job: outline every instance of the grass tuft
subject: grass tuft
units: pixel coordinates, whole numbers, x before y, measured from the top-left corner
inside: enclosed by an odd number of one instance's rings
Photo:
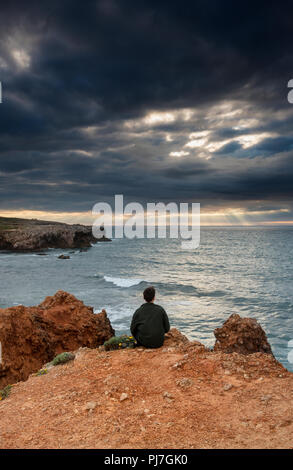
[[[105,350],[112,350],[129,348],[133,348],[136,346],[137,342],[133,336],[123,335],[122,336],[118,336],[118,337],[114,336],[104,343]]]
[[[12,385],[7,385],[4,389],[0,390],[0,400],[2,400],[8,397],[10,394],[12,387]]]
[[[69,352],[63,352],[55,357],[51,363],[54,366],[58,365],[63,364],[70,361],[75,359],[75,355],[73,353]]]

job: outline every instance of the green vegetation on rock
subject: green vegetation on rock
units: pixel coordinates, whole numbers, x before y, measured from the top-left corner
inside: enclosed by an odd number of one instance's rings
[[[11,391],[12,385],[7,385],[4,389],[0,390],[0,400],[2,400],[8,397]]]
[[[65,352],[56,356],[51,363],[54,366],[61,364],[63,364],[67,362],[75,359],[75,355],[73,353],[69,352]]]
[[[129,348],[133,348],[136,346],[137,342],[133,336],[123,335],[122,336],[118,336],[118,337],[114,336],[104,343],[104,346],[105,350],[112,350]]]
[[[41,376],[47,374],[48,372],[48,370],[46,369],[40,369],[35,375],[37,376]]]
[[[11,230],[19,228],[25,223],[25,219],[16,218],[12,218],[0,217],[0,231]]]

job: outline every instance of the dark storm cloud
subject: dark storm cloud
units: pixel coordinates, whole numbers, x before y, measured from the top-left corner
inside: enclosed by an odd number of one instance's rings
[[[238,150],[242,150],[242,146],[237,142],[233,141],[225,145],[219,150],[216,152],[214,152],[218,155],[222,155],[234,153]]]
[[[262,142],[259,144],[255,146],[255,150],[258,151],[263,151],[267,153],[273,154],[277,152],[283,152],[288,151],[293,149],[293,135],[292,137],[286,136],[282,136],[282,137],[266,139]]]
[[[0,166],[1,196],[0,207],[17,209],[21,207],[48,210],[89,210],[98,199],[108,198],[119,193],[136,200],[195,200],[208,204],[251,203],[255,201],[291,200],[292,192],[290,184],[293,174],[291,129],[293,122],[293,110],[287,102],[287,82],[292,76],[291,26],[291,3],[261,2],[199,1],[195,2],[145,1],[140,2],[105,0],[80,2],[67,1],[21,2],[13,1],[1,7],[0,22],[0,79],[3,84],[3,102],[0,106]],[[151,112],[164,114],[149,117]]]

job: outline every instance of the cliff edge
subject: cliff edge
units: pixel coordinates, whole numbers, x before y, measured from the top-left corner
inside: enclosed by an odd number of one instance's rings
[[[49,366],[41,376],[31,375],[27,381],[14,384],[8,397],[0,402],[0,448],[201,448],[293,448],[293,374],[289,372],[268,352],[225,352],[218,347],[213,352],[197,341],[190,341],[177,330],[172,329],[166,336],[164,346],[155,350],[141,348],[105,351],[103,346],[93,349],[84,346],[74,351],[75,359],[63,365]],[[233,320],[232,329],[235,333],[234,321],[238,323],[237,332],[241,330],[241,322],[246,332],[247,324],[240,317]],[[51,307],[50,299],[45,307]],[[226,325],[225,334],[230,335]]]

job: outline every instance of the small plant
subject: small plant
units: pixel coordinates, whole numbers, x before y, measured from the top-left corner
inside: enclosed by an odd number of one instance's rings
[[[63,352],[55,357],[51,363],[54,366],[68,362],[75,359],[75,355],[73,353],[69,352]]]
[[[48,372],[48,370],[46,369],[40,369],[35,375],[37,376],[41,376],[47,374]]]
[[[104,343],[105,350],[112,350],[129,348],[133,348],[136,346],[137,342],[133,336],[123,335],[122,336],[118,336],[118,337],[114,336]]]
[[[7,385],[4,389],[0,390],[0,400],[2,400],[8,397],[11,391],[12,385]]]

